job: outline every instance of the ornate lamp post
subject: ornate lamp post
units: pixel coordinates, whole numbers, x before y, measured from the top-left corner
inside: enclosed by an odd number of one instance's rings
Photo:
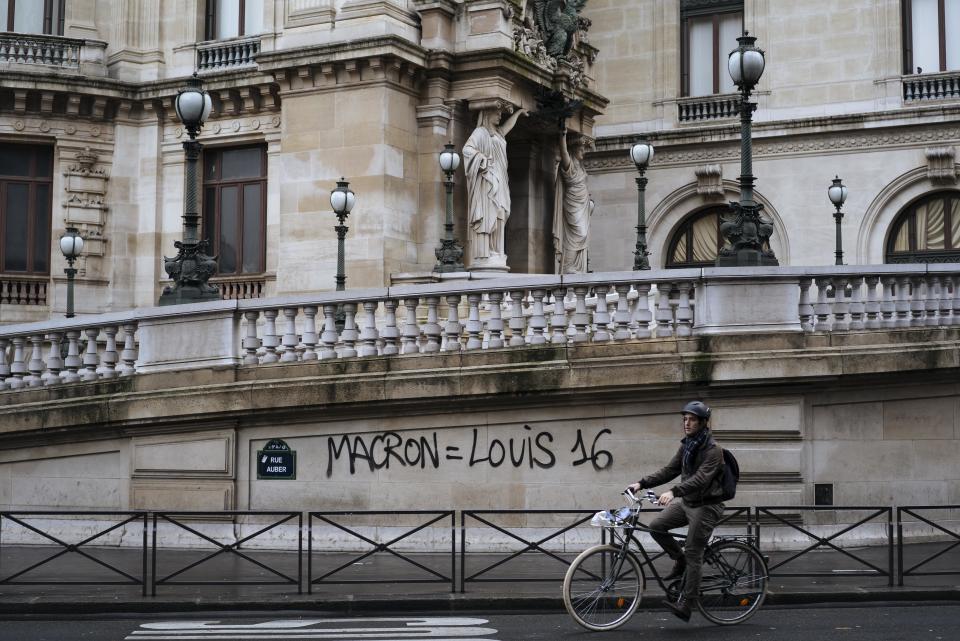
[[[66,318],[72,318],[75,316],[74,311],[74,279],[77,271],[74,267],[74,262],[80,254],[84,243],[83,239],[79,234],[77,228],[69,226],[59,241],[61,250],[68,263],[68,267],[64,270],[67,277],[67,287]]]
[[[645,210],[645,190],[648,180],[645,176],[646,169],[654,154],[653,146],[643,141],[634,145],[630,152],[632,160],[635,164],[640,175],[636,180],[638,191],[638,207],[637,238],[633,270],[650,270],[650,265],[648,259],[649,252],[647,250]]]
[[[843,265],[842,233],[841,228],[841,223],[843,216],[841,209],[848,195],[848,188],[842,184],[842,181],[837,175],[828,189],[828,197],[836,209],[834,216],[836,227],[836,249],[835,253],[836,259],[835,265]]]
[[[342,178],[337,183],[337,188],[332,191],[330,197],[330,204],[339,222],[335,229],[338,239],[338,258],[336,280],[336,291],[345,291],[345,237],[348,229],[344,224],[355,203],[355,193],[349,189],[349,182]]]
[[[159,302],[160,306],[218,300],[220,296],[218,288],[206,282],[217,270],[215,258],[206,254],[208,242],[199,238],[199,205],[198,166],[202,146],[196,138],[212,108],[211,97],[203,90],[199,77],[195,74],[187,82],[187,86],[179,92],[175,102],[176,111],[189,136],[189,140],[183,143],[185,154],[185,196],[183,222],[183,240],[174,243],[179,253],[173,258],[165,258],[165,270],[174,282],[173,286],[164,289]]]
[[[454,184],[453,177],[461,162],[461,158],[452,143],[448,143],[440,154],[439,159],[440,166],[445,175],[444,185],[446,192],[445,217],[445,234],[440,246],[435,251],[438,262],[433,270],[440,273],[465,271],[462,261],[464,251],[454,236],[453,209],[453,194]]]
[[[774,226],[760,217],[763,206],[755,201],[754,194],[755,177],[752,172],[752,114],[757,104],[749,102],[750,94],[763,73],[765,64],[763,51],[753,45],[757,39],[746,32],[738,39],[739,47],[729,54],[728,70],[736,86],[740,89],[741,143],[741,174],[739,178],[740,202],[730,202],[733,218],[721,223],[720,230],[730,245],[720,250],[716,265],[724,266],[775,265],[779,264],[768,244]]]

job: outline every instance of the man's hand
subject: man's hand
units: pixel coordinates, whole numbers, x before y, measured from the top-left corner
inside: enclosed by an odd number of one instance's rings
[[[667,506],[675,497],[672,491],[668,491],[663,494],[659,496],[658,501],[662,506]]]
[[[630,491],[634,494],[636,494],[642,489],[639,482],[637,482],[627,486],[625,489]]]

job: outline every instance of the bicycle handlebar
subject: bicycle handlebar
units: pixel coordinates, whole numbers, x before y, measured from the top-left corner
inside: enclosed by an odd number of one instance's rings
[[[644,495],[639,497],[632,492],[628,487],[621,493],[631,501],[639,504],[646,500],[653,505],[660,505],[657,495],[653,491],[648,489]]]

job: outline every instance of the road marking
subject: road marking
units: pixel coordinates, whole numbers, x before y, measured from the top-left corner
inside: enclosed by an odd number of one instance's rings
[[[218,621],[174,621],[146,623],[126,637],[126,641],[165,641],[261,639],[272,640],[312,639],[347,640],[408,641],[422,639],[433,641],[496,641],[497,630],[482,626],[489,622],[484,619],[445,617],[383,618],[362,618],[273,620],[250,624],[222,624]]]

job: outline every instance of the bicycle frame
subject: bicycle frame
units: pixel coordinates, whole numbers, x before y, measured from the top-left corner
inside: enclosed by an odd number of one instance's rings
[[[667,595],[670,591],[652,562],[664,554],[651,555],[635,535],[636,531],[650,533],[654,532],[661,533],[660,531],[653,530],[645,524],[638,522],[642,511],[638,508],[630,519],[629,524],[622,527],[609,527],[611,542],[620,540],[621,554],[618,558],[618,562],[622,564],[625,553],[630,552],[630,542],[633,541],[642,558],[641,567],[646,566],[661,589]],[[682,543],[686,539],[686,535],[670,532],[663,532]],[[617,567],[614,576],[620,572],[621,568]],[[616,530],[623,530],[622,534]]]

